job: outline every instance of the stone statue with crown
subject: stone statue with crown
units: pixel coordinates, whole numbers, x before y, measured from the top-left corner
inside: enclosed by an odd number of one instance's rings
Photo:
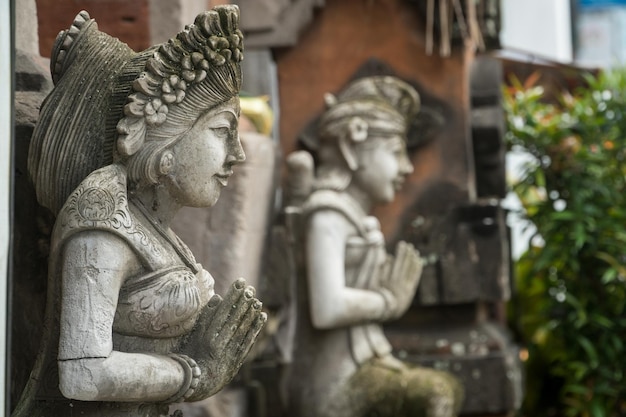
[[[393,255],[387,253],[379,222],[371,213],[374,206],[391,202],[402,187],[406,176],[414,171],[406,146],[408,129],[419,108],[419,96],[413,87],[396,77],[378,76],[362,78],[352,82],[337,96],[327,95],[327,109],[318,120],[315,150],[295,152],[288,157],[287,225],[290,232],[297,278],[296,287],[295,332],[292,362],[284,385],[290,415],[301,417],[452,417],[458,414],[463,397],[461,384],[449,373],[402,362],[392,354],[392,348],[383,331],[383,323],[400,317],[410,306],[420,279],[423,260],[411,244],[400,241]]]
[[[267,318],[253,288],[239,278],[222,298],[214,293],[212,276],[197,263],[189,249],[170,228],[170,221],[182,206],[202,207],[213,206],[233,172],[233,166],[246,159],[238,136],[239,92],[241,85],[242,34],[238,27],[239,9],[227,4],[198,15],[194,23],[165,43],[137,53],[118,40],[102,32],[86,12],[80,12],[69,29],[58,34],[50,62],[55,88],[44,102],[29,153],[29,169],[40,204],[51,210],[56,217],[51,243],[45,329],[38,358],[14,416],[60,416],[153,417],[170,415],[176,402],[201,400],[216,393],[235,376]]]

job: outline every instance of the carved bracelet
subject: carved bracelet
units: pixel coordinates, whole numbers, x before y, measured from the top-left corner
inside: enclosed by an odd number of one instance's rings
[[[383,297],[384,303],[385,308],[382,315],[381,319],[386,320],[390,319],[394,317],[394,310],[395,298],[389,290],[385,288],[381,288],[376,291]]]
[[[201,370],[194,359],[182,354],[170,354],[169,357],[180,363],[184,371],[184,380],[178,392],[164,402],[168,403],[183,402],[190,397],[194,393],[196,388],[198,385],[201,374]]]

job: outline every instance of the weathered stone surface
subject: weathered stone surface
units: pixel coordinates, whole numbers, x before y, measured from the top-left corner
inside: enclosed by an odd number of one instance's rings
[[[392,343],[399,351],[400,357],[411,362],[450,372],[462,381],[466,391],[465,399],[461,411],[463,415],[505,414],[520,407],[522,399],[522,376],[518,348],[513,344],[503,328],[493,323],[471,324],[451,323],[427,327],[415,327],[410,330],[397,328],[388,329],[387,333]]]
[[[358,78],[336,96],[326,95],[327,110],[319,119],[313,157],[306,150],[289,155],[287,162],[289,177],[285,215],[292,246],[294,309],[295,330],[292,361],[289,366],[285,387],[288,399],[288,414],[303,417],[334,417],[355,415],[410,416],[421,414],[433,416],[455,416],[461,404],[462,389],[456,380],[447,373],[424,368],[414,368],[392,357],[390,345],[383,332],[381,323],[401,317],[411,305],[421,274],[423,260],[413,246],[401,241],[397,245],[393,255],[387,255],[379,222],[370,214],[374,206],[391,202],[413,168],[407,153],[407,131],[419,108],[418,93],[408,84],[393,76]]]
[[[452,208],[438,216],[420,216],[420,206],[416,207],[413,227],[405,233],[405,238],[409,239],[427,258],[429,263],[424,269],[424,275],[416,298],[420,305],[450,305],[483,301],[507,301],[510,295],[508,233],[503,211],[498,207],[496,200],[487,200],[474,205],[461,206]]]
[[[118,417],[160,417],[167,414],[169,403],[202,400],[216,393],[235,377],[266,319],[254,289],[241,278],[232,283],[222,297],[215,295],[213,278],[194,258],[190,250],[170,228],[172,218],[184,206],[213,206],[233,173],[233,166],[246,160],[237,129],[240,106],[242,39],[238,28],[239,10],[234,6],[222,6],[202,14],[173,41],[138,54],[117,39],[102,33],[86,11],[78,13],[69,29],[60,33],[52,53],[51,68],[55,86],[45,100],[29,146],[27,166],[39,202],[57,217],[50,241],[46,313],[38,358],[13,416],[20,417],[76,415]],[[24,105],[18,114],[27,135],[36,103],[27,91],[19,96]],[[46,83],[25,77],[24,88],[35,89]],[[18,166],[24,162],[25,149],[18,147]]]

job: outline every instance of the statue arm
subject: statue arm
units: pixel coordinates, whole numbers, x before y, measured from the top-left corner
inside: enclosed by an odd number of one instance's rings
[[[59,380],[61,392],[68,398],[87,401],[163,401],[176,395],[184,381],[185,373],[179,362],[167,356],[150,354],[117,352],[113,350],[112,337],[112,328],[119,292],[124,279],[134,270],[139,270],[141,266],[133,251],[119,238],[110,233],[99,231],[86,231],[73,236],[65,245],[61,267],[62,281],[59,352]]]
[[[334,210],[321,210],[312,214],[309,221],[306,243],[307,275],[312,322],[315,327],[321,329],[328,329],[368,322],[379,321],[385,314],[386,307],[384,299],[380,292],[364,289],[352,288],[346,285],[345,270],[345,250],[347,238],[354,230],[354,226],[346,220],[344,216]]]
[[[184,380],[184,372],[179,362],[169,357],[149,354],[112,351],[107,358],[87,358],[64,360],[59,360],[59,380],[61,391],[67,398],[84,401],[118,401],[122,402],[139,401],[164,401],[176,395]]]

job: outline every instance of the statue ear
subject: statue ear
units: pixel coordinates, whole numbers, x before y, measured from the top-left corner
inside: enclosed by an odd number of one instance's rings
[[[363,142],[367,138],[368,134],[368,125],[362,118],[358,117],[354,117],[349,121],[348,126],[350,137],[353,142]]]
[[[166,150],[166,151],[162,153],[160,157],[158,162],[157,171],[159,175],[167,175],[172,169],[174,165],[175,161],[174,155],[170,150]]]
[[[342,136],[339,141],[339,145],[340,151],[349,168],[354,172],[358,167],[358,162],[354,145],[357,143],[362,142],[368,137],[368,126],[366,122],[359,117],[353,117],[348,123],[348,129],[347,134]]]
[[[338,143],[340,152],[344,160],[348,166],[351,171],[356,171],[358,168],[358,162],[355,148],[354,143],[348,135],[344,135],[339,138]]]
[[[340,151],[350,170],[355,172],[358,168],[358,161],[355,146],[357,143],[362,142],[368,137],[368,125],[361,117],[354,117],[348,122],[347,131],[344,135],[341,136],[338,143]]]

